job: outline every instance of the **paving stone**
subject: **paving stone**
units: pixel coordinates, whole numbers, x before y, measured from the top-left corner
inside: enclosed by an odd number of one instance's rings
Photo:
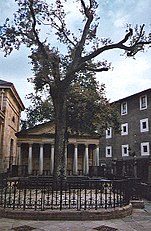
[[[111,227],[103,225],[95,228],[94,229],[94,230],[103,231],[114,231],[118,230],[118,229]]]
[[[21,231],[19,230],[18,230],[13,229],[19,227],[23,226],[26,227],[28,226],[34,228],[33,231],[93,231],[97,230],[96,228],[102,227],[106,227],[115,228],[110,230],[105,230],[105,231],[110,231],[114,230],[121,231],[151,231],[151,213],[150,215],[151,207],[151,203],[146,201],[145,204],[145,208],[143,209],[134,209],[133,214],[124,218],[120,219],[103,220],[93,221],[87,220],[89,221],[52,221],[48,220],[46,221],[42,221],[36,220],[38,221],[28,220],[18,220],[12,219],[0,218],[0,231]],[[99,231],[104,231],[103,229]]]
[[[12,228],[12,230],[17,231],[31,231],[35,229],[36,228],[26,225],[21,226]]]

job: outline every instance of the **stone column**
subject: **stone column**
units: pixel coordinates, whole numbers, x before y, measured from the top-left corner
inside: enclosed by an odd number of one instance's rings
[[[76,144],[74,148],[74,153],[73,166],[73,174],[76,175],[78,174],[78,147]]]
[[[50,171],[51,175],[53,175],[54,167],[54,144],[51,144],[51,152],[50,165]]]
[[[97,145],[95,151],[95,166],[99,166],[99,145]]]
[[[29,144],[29,149],[28,162],[28,174],[31,175],[32,173],[32,144]]]
[[[40,144],[40,150],[39,163],[39,174],[42,175],[43,175],[43,144]]]
[[[86,145],[85,148],[85,156],[84,160],[85,168],[85,172],[84,172],[86,176],[89,172],[89,160],[88,149],[88,145]]]

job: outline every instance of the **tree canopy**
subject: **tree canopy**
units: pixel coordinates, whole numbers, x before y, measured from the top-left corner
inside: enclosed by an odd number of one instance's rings
[[[118,112],[115,106],[109,102],[109,101],[106,97],[105,86],[104,84],[100,85],[96,80],[95,75],[91,73],[83,75],[70,87],[70,91],[68,92],[67,103],[67,129],[70,133],[79,134],[90,134],[95,135],[102,136],[104,130],[110,127],[114,128],[115,132],[119,131],[120,123]],[[54,110],[53,106],[52,99],[49,94],[45,91],[42,96],[42,91],[34,93],[28,95],[27,98],[31,100],[31,105],[26,109],[27,117],[27,121],[22,121],[26,123],[26,127],[32,127],[37,124],[49,121],[54,121]]]
[[[145,33],[145,25],[136,26],[133,30],[129,24],[124,36],[119,42],[114,42],[109,38],[100,38],[97,34],[99,26],[99,18],[97,14],[98,2],[97,0],[74,0],[78,5],[81,16],[80,18],[79,28],[75,31],[71,31],[67,22],[68,13],[65,7],[71,1],[67,0],[56,0],[52,2],[41,0],[15,0],[18,6],[18,10],[14,15],[14,19],[11,23],[8,17],[3,27],[1,27],[0,40],[0,47],[6,56],[10,54],[15,49],[19,49],[23,44],[30,49],[31,54],[30,57],[34,76],[33,81],[36,90],[40,90],[47,88],[52,99],[54,109],[55,121],[55,166],[54,177],[58,177],[60,172],[64,174],[65,159],[66,127],[67,127],[66,120],[68,99],[67,94],[72,86],[73,82],[83,73],[90,72],[97,72],[108,71],[110,68],[110,64],[105,60],[101,60],[99,55],[110,50],[119,49],[125,52],[126,56],[133,56],[137,54],[137,52],[144,50],[145,45],[151,44],[151,32],[147,36]],[[57,45],[54,44],[54,40],[63,46],[59,49]]]

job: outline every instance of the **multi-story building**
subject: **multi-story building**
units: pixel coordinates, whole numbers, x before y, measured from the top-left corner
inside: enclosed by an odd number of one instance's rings
[[[106,166],[106,170],[117,175],[128,175],[138,177],[147,182],[151,182],[151,88],[119,100],[114,102],[115,106],[116,105],[121,117],[121,129],[120,133],[116,134],[111,127],[107,129],[104,135],[100,141],[100,159],[101,165]]]
[[[0,172],[6,172],[9,168],[10,170],[12,165],[17,163],[17,159],[16,155],[17,151],[17,138],[15,134],[19,131],[20,125],[20,121],[21,111],[25,110],[24,109],[24,106],[14,86],[11,82],[7,82],[2,80],[0,80]]]

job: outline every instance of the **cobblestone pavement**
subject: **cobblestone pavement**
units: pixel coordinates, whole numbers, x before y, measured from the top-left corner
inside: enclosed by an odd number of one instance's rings
[[[96,230],[103,231],[112,231],[116,230],[121,231],[151,231],[151,201],[145,201],[145,208],[143,209],[134,209],[133,214],[124,218],[120,219],[116,219],[100,221],[36,221],[28,220],[30,221],[1,218],[0,219],[0,231],[32,231],[98,231]]]

